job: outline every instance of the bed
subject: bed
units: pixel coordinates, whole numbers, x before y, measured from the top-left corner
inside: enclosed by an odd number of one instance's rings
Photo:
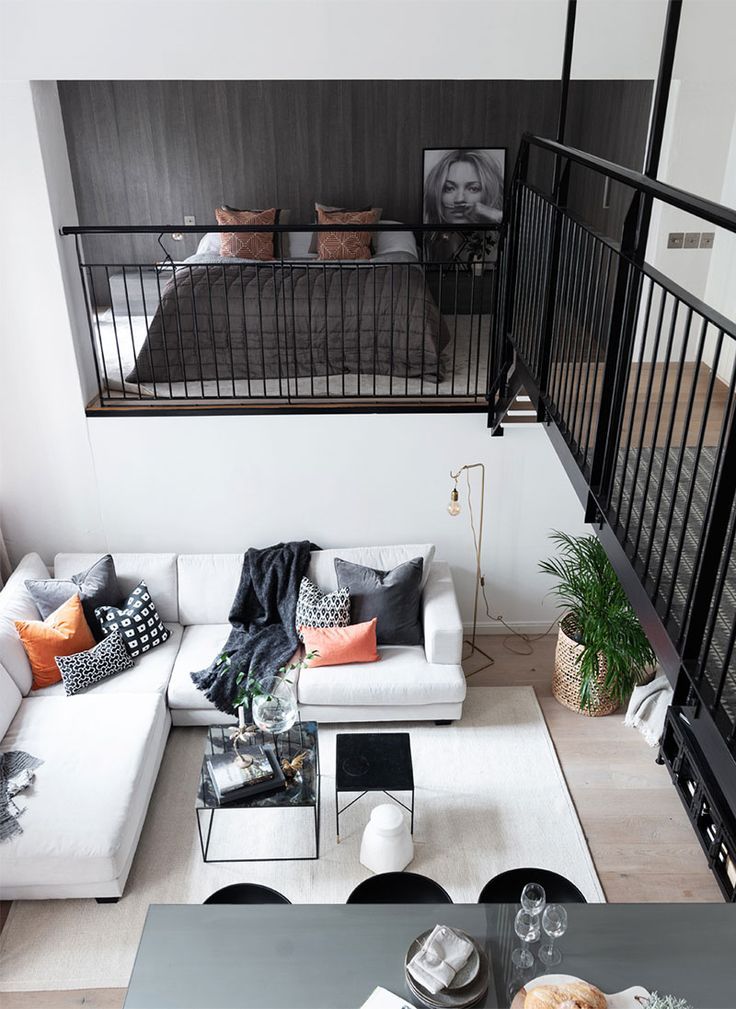
[[[126,381],[134,383],[270,379],[371,372],[441,382],[447,366],[449,332],[427,285],[412,232],[385,232],[377,233],[374,258],[367,261],[323,261],[308,253],[309,233],[288,232],[284,259],[263,263],[219,256],[219,235],[205,235],[196,254],[176,265],[165,287]]]

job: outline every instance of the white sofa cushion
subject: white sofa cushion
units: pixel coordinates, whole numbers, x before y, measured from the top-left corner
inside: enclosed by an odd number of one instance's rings
[[[40,614],[30,594],[24,586],[25,579],[49,578],[50,574],[47,567],[38,554],[30,553],[23,558],[0,593],[0,661],[17,685],[23,695],[28,694],[32,685],[32,673],[30,664],[14,624],[15,620],[40,620]]]
[[[1,741],[12,721],[22,701],[22,696],[16,683],[4,667],[0,664],[0,741]],[[0,746],[5,750],[5,745],[0,742]]]
[[[178,556],[179,613],[182,625],[205,624],[222,624],[227,622],[241,574],[244,554],[240,553],[226,554],[186,554]]]
[[[422,617],[424,637],[424,645],[427,661],[433,663],[462,664],[463,628],[450,567],[446,562],[434,562],[422,597]]]
[[[171,709],[215,710],[202,691],[193,684],[190,673],[207,667],[222,649],[231,630],[230,624],[203,624],[184,627],[181,645],[174,666],[168,688],[168,704]]]
[[[426,583],[436,548],[431,544],[396,545],[343,548],[333,548],[312,552],[307,576],[323,591],[335,591],[338,587],[334,564],[335,559],[339,557],[350,562],[380,570],[391,570],[399,564],[417,557],[423,557],[422,589]]]
[[[462,701],[465,697],[466,682],[460,665],[426,663],[423,646],[387,646],[379,648],[380,661],[368,664],[351,664],[301,669],[298,681],[298,701],[303,704],[316,705],[345,706],[416,705]]]
[[[70,702],[80,696],[102,696],[108,694],[128,694],[139,693],[165,695],[182,638],[183,629],[180,624],[169,623],[165,625],[170,632],[170,636],[164,643],[135,659],[133,668],[98,682],[84,692],[69,698]],[[29,698],[43,698],[55,696],[66,696],[63,682],[57,682],[51,686],[30,692]]]
[[[169,718],[162,695],[119,695],[115,700],[90,694],[74,698],[58,697],[24,700],[2,743],[5,749],[22,749],[43,760],[32,788],[23,794],[23,833],[4,843],[0,865],[0,896],[28,887],[105,883],[118,878],[126,869],[149,792],[140,786],[152,758],[158,760],[161,738],[168,732]]]
[[[121,588],[127,598],[142,579],[146,584],[163,622],[179,622],[176,555],[172,553],[112,553],[115,567]],[[61,553],[56,555],[54,563],[54,577],[68,578],[76,573],[87,569],[107,551],[94,553]]]

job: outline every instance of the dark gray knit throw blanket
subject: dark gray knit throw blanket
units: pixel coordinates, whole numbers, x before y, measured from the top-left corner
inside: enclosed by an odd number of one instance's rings
[[[45,762],[23,751],[9,751],[0,753],[0,841],[5,841],[23,832],[18,819],[25,810],[17,805],[13,797],[31,784],[34,770]]]
[[[318,549],[308,541],[282,543],[262,549],[251,548],[245,553],[240,581],[229,616],[232,629],[222,652],[231,658],[230,664],[219,663],[219,654],[207,669],[191,673],[192,681],[221,712],[233,713],[240,688],[236,682],[239,671],[251,674],[260,682],[274,675],[293,656],[299,644],[295,623],[297,600],[301,581],[308,568],[311,549]]]

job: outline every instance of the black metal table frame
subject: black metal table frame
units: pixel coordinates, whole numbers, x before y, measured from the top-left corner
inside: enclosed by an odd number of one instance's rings
[[[314,855],[290,856],[212,859],[208,857],[214,816],[216,812],[231,812],[235,809],[255,811],[259,809],[281,809],[288,810],[289,806],[250,806],[196,806],[197,826],[203,861],[209,864],[222,863],[293,861],[318,860],[320,852],[321,800],[321,783],[319,753],[319,741],[317,736],[314,750],[315,760],[315,801],[313,805],[314,825]],[[205,838],[202,828],[202,814],[210,814]],[[307,805],[290,807],[294,809],[307,809]],[[203,759],[200,775],[205,775]]]
[[[394,795],[384,789],[366,789],[349,802],[341,809],[339,806],[339,791],[345,792],[350,790],[345,789],[339,790],[336,782],[335,791],[336,819],[336,831],[337,843],[340,844],[339,818],[344,812],[357,802],[369,792],[381,792],[410,813],[410,831],[413,836],[414,828],[415,788],[414,786],[409,790],[405,790],[411,792],[411,806],[409,807]]]

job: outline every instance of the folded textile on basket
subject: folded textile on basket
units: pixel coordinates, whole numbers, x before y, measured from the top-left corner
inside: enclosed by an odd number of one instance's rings
[[[665,674],[659,674],[649,683],[636,687],[632,693],[624,723],[628,727],[634,727],[640,731],[649,745],[653,747],[658,745],[663,732],[668,707],[672,704],[673,690]]]
[[[435,994],[448,987],[457,973],[464,965],[472,954],[473,947],[471,943],[448,926],[437,925],[424,943],[422,947],[407,964],[407,969],[418,982],[431,993]]]

